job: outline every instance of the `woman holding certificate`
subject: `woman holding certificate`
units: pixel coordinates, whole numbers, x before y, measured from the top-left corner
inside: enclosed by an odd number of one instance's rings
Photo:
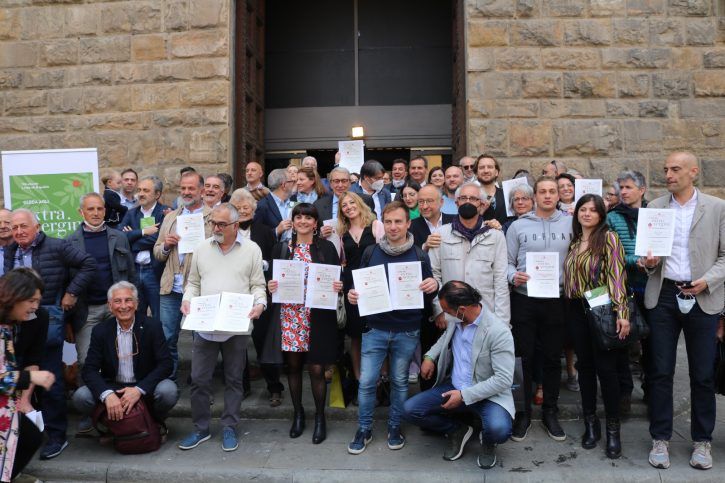
[[[338,224],[337,230],[342,240],[345,265],[345,269],[343,273],[344,291],[349,291],[353,286],[352,271],[360,268],[361,257],[366,248],[377,243],[384,235],[384,229],[382,223],[377,220],[376,216],[357,194],[350,192],[346,192],[339,197]],[[345,297],[346,319],[345,331],[351,340],[350,350],[353,370],[356,380],[359,381],[360,375],[361,346],[363,326],[357,306],[351,304]]]
[[[621,457],[620,424],[620,390],[617,365],[620,350],[604,350],[600,348],[594,334],[590,328],[585,311],[585,304],[589,304],[585,294],[600,287],[603,296],[607,296],[617,314],[617,333],[622,340],[628,335],[630,328],[627,298],[624,250],[616,232],[609,230],[606,217],[606,210],[603,199],[599,195],[587,194],[579,199],[575,207],[572,227],[573,239],[564,263],[564,294],[568,298],[570,330],[575,347],[582,405],[584,415],[585,431],[582,437],[582,448],[593,449],[601,437],[601,425],[596,415],[597,381],[598,376],[606,413],[606,456],[613,459]]]
[[[272,279],[268,283],[269,292],[273,294],[272,326],[265,344],[264,361],[281,361],[279,355],[280,349],[289,368],[288,384],[294,409],[293,422],[289,433],[291,438],[297,438],[304,432],[305,416],[301,401],[303,365],[307,362],[316,410],[312,442],[319,445],[326,437],[326,423],[324,413],[326,393],[326,382],[324,376],[325,365],[334,363],[337,355],[337,315],[334,309],[309,308],[319,304],[318,297],[309,297],[309,292],[319,293],[324,290],[334,293],[334,302],[343,285],[339,278],[339,257],[333,244],[319,237],[317,229],[319,216],[316,209],[310,203],[298,203],[292,211],[292,237],[290,241],[279,242],[273,250]],[[315,269],[315,280],[308,280],[308,275]],[[323,280],[330,280],[325,288]]]

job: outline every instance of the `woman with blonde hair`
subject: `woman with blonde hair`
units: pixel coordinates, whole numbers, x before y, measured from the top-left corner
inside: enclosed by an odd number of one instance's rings
[[[297,178],[297,193],[291,197],[291,201],[295,201],[300,203],[304,202],[312,204],[320,197],[326,194],[326,191],[322,183],[319,175],[315,169],[310,167],[302,167],[298,169]]]
[[[358,269],[360,265],[362,254],[368,246],[376,244],[384,235],[384,229],[382,223],[378,221],[376,215],[364,202],[360,196],[351,192],[345,192],[339,197],[338,222],[337,231],[342,240],[343,250],[343,289],[345,293],[353,287],[352,270]],[[351,305],[345,297],[345,304],[347,320],[345,328],[346,334],[351,338],[351,346],[350,350],[354,375],[357,381],[360,377],[361,344],[362,340],[363,324],[356,305]]]

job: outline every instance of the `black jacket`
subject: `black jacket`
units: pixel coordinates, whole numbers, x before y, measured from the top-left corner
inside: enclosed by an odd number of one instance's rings
[[[132,230],[123,232],[129,241],[134,260],[137,254],[141,251],[147,250],[151,252],[151,265],[158,280],[160,280],[165,265],[157,260],[153,255],[153,249],[158,237],[158,231],[157,234],[142,236],[140,224],[143,217],[140,207],[129,209],[118,228],[121,231],[124,227],[128,227]],[[168,207],[158,202],[152,212],[155,222],[160,225],[163,221],[164,216],[164,212]]]
[[[119,225],[128,210],[128,208],[122,204],[120,194],[108,188],[106,188],[103,193],[103,197],[106,210],[104,220],[106,224],[114,228]]]
[[[26,321],[16,324],[15,331],[15,355],[20,369],[33,365],[40,366],[42,360],[45,352],[45,346],[49,322],[49,315],[46,309],[39,307],[36,311],[36,318],[32,320]]]
[[[250,227],[250,239],[259,246],[262,253],[262,259],[268,263],[268,268],[271,267],[272,251],[276,243],[276,237],[273,229],[266,225],[254,221]],[[265,278],[269,280],[272,272],[268,269],[265,273]]]
[[[422,249],[423,242],[424,244],[431,233],[427,223],[424,218],[421,216],[411,221],[411,225],[408,231],[414,236],[414,244]],[[442,224],[450,224],[456,215],[452,215],[442,214]]]
[[[93,274],[96,268],[96,262],[91,256],[75,247],[67,240],[50,237],[41,232],[38,238],[36,246],[32,249],[32,268],[40,274],[45,286],[42,297],[41,305],[58,305],[65,292],[80,296],[93,280]],[[13,268],[15,255],[18,248],[18,243],[14,242],[5,248],[4,268],[6,273]],[[75,269],[72,274],[71,269]]]
[[[133,343],[133,364],[136,381],[134,385],[139,387],[150,396],[159,382],[171,375],[173,367],[173,362],[167,346],[165,337],[160,323],[156,320],[137,313],[133,329],[135,337]],[[98,324],[92,331],[91,340],[85,363],[82,370],[82,378],[92,393],[95,399],[99,399],[102,393],[107,390],[116,390],[124,385],[116,382],[119,364],[116,342],[117,334],[117,323],[114,316]]]
[[[505,203],[504,194],[502,188],[497,187],[494,197],[496,206],[494,211],[493,202],[489,207],[484,213],[483,216],[484,220],[496,219],[502,226],[506,223],[508,216]]]

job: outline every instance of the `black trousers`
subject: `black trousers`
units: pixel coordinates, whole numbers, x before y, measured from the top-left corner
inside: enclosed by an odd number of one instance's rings
[[[264,348],[264,344],[269,327],[269,323],[271,315],[271,309],[266,309],[259,318],[255,321],[251,336],[258,359],[262,353]],[[269,393],[283,393],[284,387],[280,381],[280,366],[273,364],[260,364],[260,368],[263,376],[266,382],[267,389]],[[243,388],[245,392],[249,391],[251,387],[249,375],[249,364],[248,360],[244,370],[243,381]],[[268,299],[268,307],[271,307],[271,300]]]
[[[532,380],[536,342],[540,342],[543,364],[543,374],[542,381],[544,398],[542,409],[547,412],[558,412],[557,404],[561,379],[561,364],[560,359],[565,333],[565,316],[562,299],[542,299],[529,297],[513,292],[511,298],[512,329],[515,345],[516,355],[521,357],[524,379],[525,411],[530,416],[533,395]]]
[[[12,479],[14,479],[25,467],[42,444],[42,435],[38,429],[28,418],[19,413],[19,432],[18,439],[12,472]]]
[[[601,391],[607,418],[619,418],[620,396],[619,362],[622,358],[627,356],[627,348],[607,351],[600,349],[590,328],[586,318],[583,299],[570,299],[568,303],[569,324],[577,358],[576,366],[579,376],[580,393],[584,416],[596,414],[597,392],[597,377],[601,386]]]

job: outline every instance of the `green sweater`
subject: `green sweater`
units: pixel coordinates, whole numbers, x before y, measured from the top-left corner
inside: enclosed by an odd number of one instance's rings
[[[626,269],[628,277],[628,284],[635,293],[644,293],[647,277],[643,269],[637,266],[637,261],[640,257],[635,255],[636,236],[631,235],[625,218],[621,213],[615,212],[609,212],[607,215],[607,221],[612,230],[616,231],[625,250],[625,255]]]

